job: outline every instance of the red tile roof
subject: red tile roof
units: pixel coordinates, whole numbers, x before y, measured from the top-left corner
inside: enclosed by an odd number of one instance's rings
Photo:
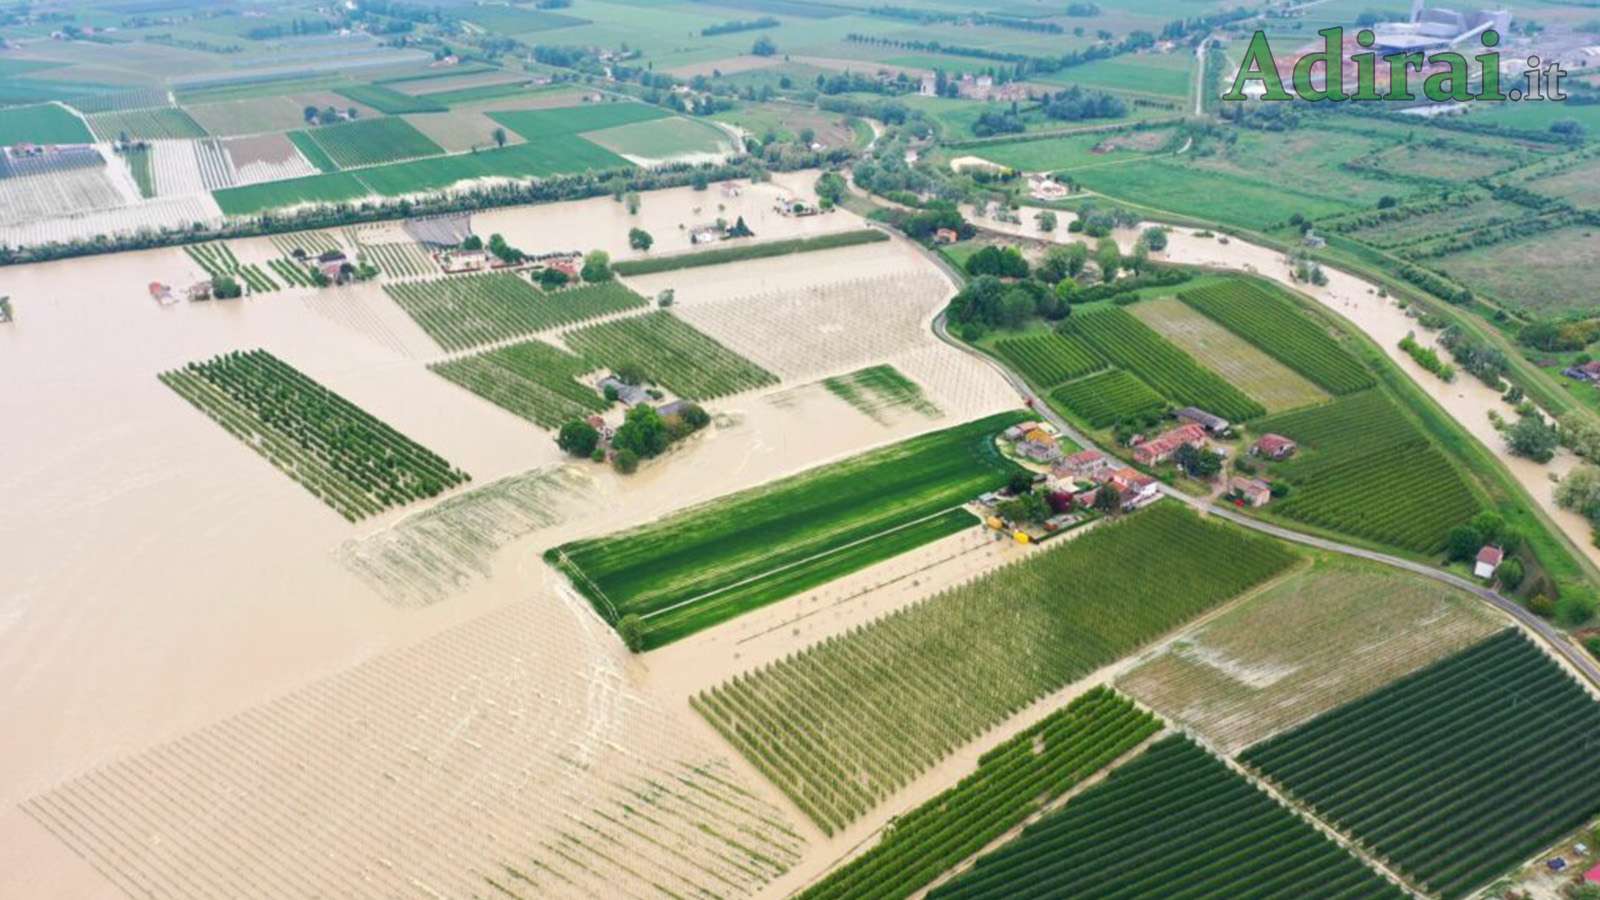
[[[1476,559],[1478,563],[1494,566],[1498,566],[1501,562],[1503,558],[1503,552],[1500,548],[1486,545],[1478,553]]]

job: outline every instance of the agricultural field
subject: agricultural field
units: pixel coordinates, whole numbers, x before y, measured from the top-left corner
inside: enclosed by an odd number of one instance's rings
[[[0,178],[0,225],[18,224],[68,213],[80,213],[123,206],[130,200],[113,180],[102,160],[100,164],[87,167],[80,166],[19,177]]]
[[[292,141],[282,134],[265,134],[256,136],[225,139],[220,143],[234,169],[236,183],[244,185],[315,175],[318,170],[300,154]]]
[[[646,300],[624,286],[613,283],[581,286],[545,292],[521,275],[508,273],[482,273],[427,281],[385,285],[385,292],[427,333],[446,351],[459,351],[647,306]]]
[[[324,152],[329,160],[341,169],[395,162],[420,157],[442,154],[444,150],[403,119],[388,117],[337,123],[300,132]],[[323,169],[322,163],[316,157],[310,157],[312,163]],[[304,153],[304,145],[296,141]]]
[[[89,117],[89,123],[98,140],[105,142],[116,142],[125,135],[130,140],[175,139],[204,137],[206,133],[183,109],[175,107],[161,107],[149,109],[101,113]]]
[[[212,278],[233,277],[240,281],[252,293],[268,292],[279,290],[279,285],[255,263],[241,264],[226,243],[214,242],[205,244],[186,245],[183,250]]]
[[[1256,432],[1285,434],[1299,443],[1301,450],[1293,459],[1271,465],[1272,472],[1292,486],[1291,494],[1267,507],[1275,515],[1421,554],[1433,554],[1443,547],[1446,533],[1481,511],[1483,502],[1457,469],[1406,414],[1380,392],[1370,391],[1342,398],[1323,406],[1287,413],[1255,423]]]
[[[36,105],[0,108],[0,147],[23,143],[56,144],[90,143],[95,139],[81,119],[57,104],[40,104]]]
[[[122,155],[128,164],[131,173],[142,197],[147,198],[156,196],[156,188],[151,159],[152,153],[149,148],[140,148],[136,147],[125,150]]]
[[[613,369],[629,364],[640,368],[648,380],[686,400],[709,400],[775,384],[779,379],[666,310],[586,326],[564,333],[563,340],[576,353],[590,362],[592,368]]]
[[[406,116],[406,121],[448,152],[457,153],[497,146],[494,136],[499,126],[482,111],[471,109],[461,109],[440,113],[429,113]],[[522,138],[509,130],[503,130],[509,145],[523,143]]]
[[[1521,240],[1510,240],[1428,261],[1430,265],[1462,284],[1471,285],[1475,291],[1537,316],[1557,316],[1571,312],[1592,313],[1600,304],[1600,291],[1591,275],[1600,260],[1600,235],[1588,226],[1569,226]]]
[[[434,496],[470,479],[463,472],[267,352],[260,350],[232,353],[161,374],[162,382],[353,523],[391,507]]]
[[[371,190],[351,173],[332,173],[256,184],[215,191],[213,196],[218,206],[226,216],[248,215],[271,209],[285,208],[306,204],[335,203],[353,200],[369,195]]]
[[[1169,405],[1162,397],[1137,377],[1121,369],[1113,369],[1061,385],[1049,394],[1050,403],[1069,411],[1095,428],[1107,428],[1121,421],[1135,421],[1163,412]]]
[[[590,104],[566,108],[499,111],[489,113],[491,118],[530,141],[584,133],[668,117],[672,114],[659,106],[625,102]]]
[[[632,260],[617,261],[612,268],[623,276],[637,276],[702,266],[715,265],[888,241],[889,235],[878,228],[862,228],[854,230],[809,237],[739,244],[700,251]]]
[[[447,107],[432,98],[412,96],[378,84],[361,84],[335,88],[334,93],[372,108],[387,115],[396,115],[408,113],[428,113],[444,111]]]
[[[585,133],[585,139],[625,157],[653,160],[666,160],[680,157],[701,158],[713,155],[730,153],[733,148],[733,136],[710,124],[683,117],[662,119],[632,123]]]
[[[1064,334],[1084,340],[1115,365],[1130,372],[1177,405],[1193,405],[1234,421],[1252,420],[1265,412],[1264,407],[1210,370],[1203,367],[1190,356],[1120,307],[1067,318],[1060,327]]]
[[[1125,163],[1145,157],[1163,145],[1171,131],[1154,130],[1123,135],[1099,133],[988,143],[959,150],[961,154],[970,153],[997,164],[1028,172],[1076,172],[1081,169],[1109,166],[1119,168]]]
[[[1193,53],[1180,48],[1169,54],[1143,53],[1133,56],[1100,60],[1041,76],[1041,81],[1062,85],[1079,85],[1083,87],[1182,99],[1191,95],[1194,64]]]
[[[1084,780],[1131,751],[1162,728],[1158,720],[1104,686],[1095,688],[983,756],[976,770],[952,788],[896,819],[893,828],[871,849],[838,868],[800,895],[803,900],[832,900],[907,897]]]
[[[434,275],[439,271],[433,260],[421,246],[413,242],[387,242],[360,245],[359,252],[365,255],[367,261],[374,265],[384,274],[392,278],[413,278]]]
[[[605,411],[611,405],[594,388],[581,384],[577,379],[592,369],[589,363],[567,352],[535,339],[456,359],[430,365],[433,372],[518,416],[547,429],[554,429],[566,421]]]
[[[1373,377],[1329,332],[1294,307],[1293,303],[1278,292],[1251,281],[1238,279],[1180,291],[1179,299],[1332,394],[1344,395],[1373,385]]]
[[[1302,376],[1217,323],[1175,298],[1167,297],[1135,303],[1127,308],[1136,318],[1260,404],[1270,413],[1306,406],[1327,399],[1328,395]]]
[[[1297,213],[1314,219],[1360,208],[1337,193],[1325,194],[1284,186],[1295,182],[1272,182],[1204,171],[1169,159],[1149,159],[1122,164],[1085,167],[1071,171],[1075,181],[1087,188],[1112,198],[1142,203],[1165,210],[1263,231],[1280,225]],[[1262,172],[1262,178],[1272,177]]]
[[[892,410],[909,409],[929,418],[936,418],[941,412],[924,394],[922,388],[891,365],[880,365],[825,379],[822,384],[827,391],[876,421],[887,422],[886,413]]]
[[[1163,502],[1038,552],[1022,560],[696,695],[693,705],[742,755],[829,835],[845,827],[960,746],[1023,708],[1289,567],[1296,557],[1286,546],[1214,521],[1204,521],[1186,508]],[[822,724],[799,733],[790,726],[798,719]]]
[[[1419,576],[1341,558],[1325,558],[1251,596],[1174,643],[1160,655],[1118,679],[1118,687],[1179,725],[1199,734],[1222,753],[1232,755],[1257,742],[1298,725],[1481,640],[1504,627],[1474,597]]]
[[[833,579],[910,548],[979,523],[960,507],[978,494],[1003,486],[1015,468],[999,455],[993,438],[1023,415],[1006,413],[924,435],[711,502],[631,531],[559,546],[546,555],[613,625],[629,614],[642,618],[646,647],[655,647]],[[905,545],[906,531],[918,540]]]
[[[928,894],[932,898],[1155,896],[1172,892],[1175,877],[1182,874],[1182,887],[1198,896],[1223,896],[1404,898],[1409,895],[1182,735],[1174,735],[1159,742],[1051,815],[1024,830],[1021,836],[980,859],[972,869]]]
[[[197,124],[209,134],[219,136],[237,136],[276,132],[305,127],[304,106],[285,96],[269,96],[254,98],[202,103],[185,103],[184,107]]]
[[[524,179],[559,174],[632,168],[632,163],[577,136],[561,136],[499,149],[414,160],[359,170],[359,176],[370,192],[390,196],[442,189],[470,179],[494,177]]]
[[[1008,365],[1022,373],[1029,383],[1042,390],[1105,368],[1106,363],[1087,342],[1072,339],[1058,333],[1051,332],[1027,337],[1002,339],[995,342],[994,350]]]
[[[1239,759],[1431,892],[1446,898],[1463,897],[1600,814],[1600,761],[1585,753],[1572,756],[1563,764],[1560,790],[1550,791],[1550,749],[1585,746],[1600,736],[1600,709],[1591,692],[1514,627],[1242,753]]]

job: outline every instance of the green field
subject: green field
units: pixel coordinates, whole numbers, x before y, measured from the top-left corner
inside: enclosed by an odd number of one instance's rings
[[[875,228],[862,228],[854,230],[804,238],[797,238],[751,243],[738,243],[709,250],[617,262],[613,267],[617,274],[624,276],[638,276],[695,267],[714,265],[886,241],[890,239],[887,233]]]
[[[1006,413],[919,437],[704,504],[632,531],[564,545],[548,554],[609,622],[634,613],[644,618],[647,647],[658,646],[837,577],[905,549],[896,536],[926,520],[932,524],[916,530],[917,544],[977,524],[976,518],[958,508],[981,493],[1004,485],[1014,467],[1000,456],[993,442],[995,435],[1024,417],[1019,413]]]
[[[1076,135],[990,143],[948,152],[975,155],[998,164],[1024,171],[1072,172],[1085,167],[1099,167],[1114,163],[1122,164],[1145,157],[1148,153],[1131,146],[1105,146],[1110,136],[1102,132]],[[1145,141],[1153,148],[1160,145]],[[1153,135],[1148,133],[1144,137],[1148,139]]]
[[[440,147],[403,119],[392,117],[362,119],[323,126],[303,132],[340,168],[374,165],[444,153]]]
[[[639,316],[617,319],[575,329],[562,336],[567,345],[597,368],[617,369],[628,364],[642,371],[648,380],[687,400],[714,399],[777,383],[777,377],[729,349],[665,309]]]
[[[563,108],[503,111],[489,112],[491,118],[530,141],[536,141],[551,137],[577,134],[663,118],[672,114],[659,106],[622,102],[589,104]]]
[[[438,493],[470,479],[463,472],[267,352],[260,350],[231,353],[160,375],[161,381],[350,521]]]
[[[636,156],[659,160],[679,156],[727,152],[733,146],[733,137],[708,123],[682,117],[672,117],[622,125],[584,133],[584,139],[622,155]]]
[[[1121,369],[1114,369],[1061,385],[1048,395],[1051,405],[1061,407],[1096,428],[1105,428],[1122,421],[1137,421],[1162,412],[1169,406],[1163,398],[1135,376]]]
[[[1494,637],[1248,750],[1239,758],[1406,875],[1418,880],[1432,894],[1449,898],[1464,897],[1495,877],[1509,872],[1600,813],[1600,758],[1584,751],[1567,756],[1559,769],[1560,785],[1552,791],[1551,749],[1589,747],[1600,735],[1600,706],[1576,679],[1515,628],[1506,628]]]
[[[1281,224],[1297,213],[1313,218],[1347,211],[1357,207],[1335,195],[1313,194],[1288,186],[1246,180],[1200,170],[1165,159],[1084,168],[1073,172],[1073,176],[1082,186],[1116,199],[1257,230],[1267,229]]]
[[[248,215],[266,210],[308,203],[335,203],[353,200],[369,195],[371,191],[353,174],[340,172],[257,184],[214,191],[213,196],[222,212],[228,215]]]
[[[1177,405],[1192,405],[1234,421],[1248,420],[1264,414],[1265,410],[1260,404],[1196,361],[1190,356],[1123,309],[1111,309],[1069,317],[1060,326],[1065,334],[1087,341],[1104,357],[1119,367],[1128,371]]]
[[[1293,487],[1289,495],[1267,508],[1276,515],[1424,554],[1439,551],[1449,529],[1469,521],[1484,505],[1453,464],[1395,404],[1378,391],[1366,391],[1324,405],[1283,414],[1256,422],[1255,431],[1285,434],[1300,443],[1301,451],[1289,460],[1271,465],[1272,472]]]
[[[119,140],[124,134],[131,140],[173,139],[205,137],[206,131],[182,109],[174,107],[161,107],[150,109],[101,113],[89,117],[91,128],[100,140],[110,142]]]
[[[394,196],[420,191],[442,189],[468,179],[491,177],[527,178],[594,171],[632,168],[632,164],[606,150],[575,136],[561,136],[518,145],[472,153],[457,154],[364,169],[359,172],[361,181],[375,194]]]
[[[334,93],[353,101],[369,106],[385,114],[394,115],[409,113],[441,112],[447,108],[444,104],[432,97],[408,95],[382,85],[370,84],[361,84],[335,88]]]
[[[527,96],[536,96],[540,94],[571,90],[568,85],[557,85],[538,87],[530,87],[520,82],[482,85],[432,93],[423,95],[427,100],[449,107],[459,106],[512,97]]]
[[[54,103],[0,109],[0,147],[23,143],[52,144],[65,143],[91,143],[95,139],[81,119]]]
[[[542,291],[522,275],[506,273],[486,273],[399,284],[386,284],[384,289],[426,333],[447,351],[459,351],[649,305],[644,298],[616,282],[579,286],[552,292]]]
[[[1180,99],[1192,96],[1194,60],[1193,52],[1180,47],[1167,54],[1141,54],[1100,60],[1040,76],[1039,80],[1062,85],[1080,85],[1084,87],[1122,91]]]
[[[498,34],[515,34],[537,32],[588,24],[588,20],[564,14],[507,5],[483,5],[466,7],[462,17],[473,23]]]
[[[1373,383],[1372,375],[1325,330],[1303,314],[1278,290],[1253,281],[1236,279],[1180,291],[1178,296],[1182,301],[1240,336],[1261,350],[1331,393],[1340,395],[1370,387]]]
[[[431,365],[432,371],[518,416],[547,429],[553,429],[567,421],[603,411],[611,405],[596,390],[576,380],[592,367],[582,359],[539,340],[530,340],[483,353]]]
[[[1155,716],[1137,709],[1132,702],[1103,686],[1094,688],[980,758],[978,768],[955,786],[896,819],[892,830],[867,852],[854,858],[800,895],[802,900],[836,900],[908,896],[1009,830],[1038,809],[1134,748],[1162,728]]]
[[[1369,868],[1346,850],[1182,735],[1174,735],[1159,742],[1054,813],[1025,829],[1020,837],[977,860],[974,868],[928,894],[930,898],[1073,897],[1194,897],[1361,898],[1400,900],[1410,895]]]
[[[1109,522],[883,618],[734,679],[693,698],[694,707],[759,771],[829,835],[848,825],[961,746],[1036,701],[1284,570],[1297,558],[1285,545],[1212,520],[1203,520],[1177,503],[1161,502],[1119,521]]]

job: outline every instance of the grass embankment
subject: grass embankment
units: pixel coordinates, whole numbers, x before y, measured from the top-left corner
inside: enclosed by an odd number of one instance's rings
[[[657,647],[972,525],[977,520],[957,507],[980,493],[1003,485],[1015,467],[1001,457],[992,440],[996,433],[1026,417],[1022,412],[1008,412],[918,437],[707,503],[629,532],[567,544],[547,552],[546,559],[570,575],[575,585],[612,624],[632,613],[644,618],[646,648]]]
[[[612,265],[617,274],[624,276],[644,275],[687,268],[774,257],[798,253],[838,248],[888,240],[889,236],[885,232],[869,228],[818,236],[748,244],[692,253],[618,262]]]
[[[878,805],[956,749],[1031,704],[1284,570],[1298,558],[1287,545],[1214,520],[1204,520],[1176,502],[1162,502],[1122,520],[1108,523],[955,588],[698,695],[692,704],[725,738],[826,833],[834,833]]]

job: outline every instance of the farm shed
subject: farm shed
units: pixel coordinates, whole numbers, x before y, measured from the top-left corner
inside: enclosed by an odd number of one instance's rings
[[[1055,468],[1052,474],[1059,478],[1072,477],[1090,477],[1111,465],[1110,461],[1100,450],[1088,449],[1065,457]]]
[[[1228,486],[1230,492],[1237,492],[1245,504],[1251,507],[1258,507],[1266,505],[1271,500],[1271,492],[1270,485],[1259,479],[1235,475],[1230,480]]]
[[[1497,547],[1486,545],[1479,552],[1476,557],[1474,567],[1474,575],[1479,578],[1487,579],[1491,578],[1503,559],[1503,551]]]
[[[617,397],[625,406],[631,407],[645,403],[651,398],[640,386],[628,384],[612,375],[607,375],[598,380],[596,387],[604,394],[608,388],[614,389]]]
[[[1201,425],[1189,423],[1170,430],[1155,438],[1143,442],[1134,447],[1134,457],[1136,462],[1142,465],[1154,465],[1166,461],[1183,445],[1202,447],[1206,445],[1205,430]]]
[[[1210,434],[1222,434],[1229,430],[1230,424],[1227,420],[1196,407],[1190,406],[1177,410],[1174,415],[1180,420],[1198,425]]]
[[[470,215],[462,214],[451,214],[407,219],[403,224],[403,230],[414,240],[431,250],[437,250],[458,246],[472,234]]]
[[[1293,440],[1278,434],[1268,433],[1259,438],[1251,448],[1251,454],[1257,456],[1274,460],[1282,460],[1294,454],[1297,450],[1297,445]]]

